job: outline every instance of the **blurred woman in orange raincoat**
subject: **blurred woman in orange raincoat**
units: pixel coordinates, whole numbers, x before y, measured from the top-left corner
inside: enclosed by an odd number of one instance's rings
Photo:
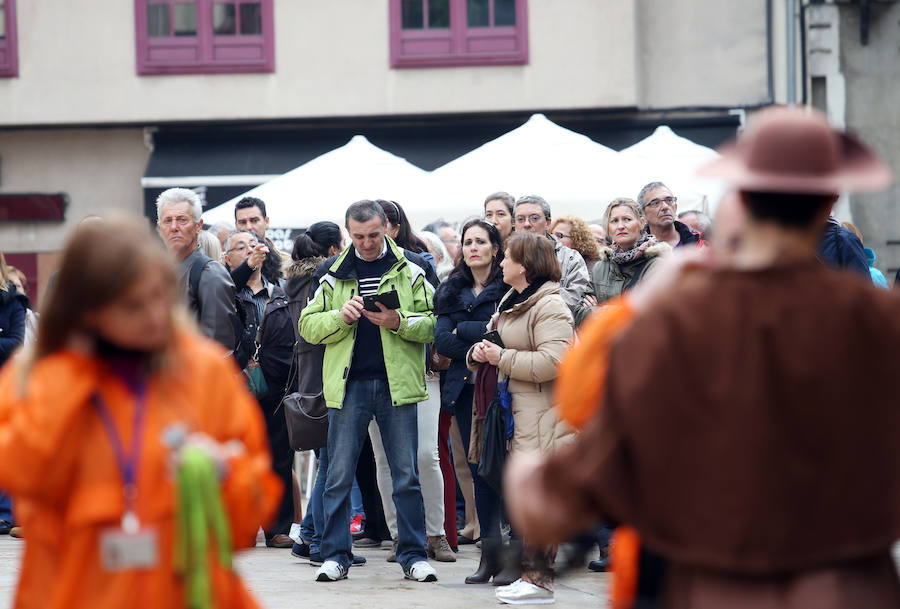
[[[173,566],[176,544],[174,462],[169,440],[178,426],[212,449],[220,466],[222,495],[233,547],[253,546],[258,526],[273,515],[281,486],[272,472],[263,422],[258,408],[237,377],[237,369],[221,348],[192,330],[176,303],[179,292],[174,267],[163,249],[145,227],[128,221],[105,221],[82,225],[67,245],[57,279],[48,296],[35,349],[4,368],[0,382],[0,485],[14,496],[27,537],[15,604],[15,608],[185,607],[184,579]],[[221,565],[211,546],[208,565],[213,604],[220,609],[257,607],[232,569]]]

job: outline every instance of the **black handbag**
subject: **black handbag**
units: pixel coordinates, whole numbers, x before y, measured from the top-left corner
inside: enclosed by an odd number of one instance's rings
[[[318,449],[326,445],[328,432],[328,415],[326,403],[323,394],[305,395],[298,392],[294,392],[287,395],[282,401],[287,427],[289,443],[293,451],[302,451]]]
[[[295,451],[302,451],[319,449],[327,444],[328,428],[328,410],[322,389],[321,372],[321,359],[324,354],[324,348],[318,345],[311,345],[300,337],[298,321],[310,287],[308,283],[303,295],[289,302],[288,306],[295,337],[294,349],[289,376],[281,403],[284,413],[290,447]],[[300,366],[301,355],[308,359],[306,368],[301,375]],[[292,388],[296,390],[289,393]]]
[[[483,447],[481,457],[477,469],[477,474],[496,492],[502,494],[502,483],[503,471],[507,453],[507,418],[505,410],[500,402],[499,397],[495,397],[490,404],[484,418],[483,431]]]

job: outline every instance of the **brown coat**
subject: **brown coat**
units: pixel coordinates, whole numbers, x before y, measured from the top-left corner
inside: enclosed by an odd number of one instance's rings
[[[563,500],[573,526],[598,518],[634,525],[647,545],[681,569],[693,569],[735,577],[799,573],[886,554],[900,534],[900,393],[896,383],[878,382],[895,376],[900,335],[900,298],[849,275],[829,271],[813,259],[787,261],[766,270],[696,272],[622,334],[612,349],[604,408],[574,448],[551,458],[540,479],[546,493]]]
[[[559,283],[546,282],[524,301],[494,315],[487,326],[492,328],[495,321],[504,345],[498,365],[500,379],[508,378],[508,388],[512,396],[512,408],[515,429],[509,450],[538,450],[545,454],[572,437],[572,428],[558,420],[553,404],[553,384],[562,354],[574,337],[572,314],[560,295]],[[505,301],[516,293],[511,289],[504,298]]]

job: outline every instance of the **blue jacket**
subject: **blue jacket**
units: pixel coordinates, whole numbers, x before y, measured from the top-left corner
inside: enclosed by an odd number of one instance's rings
[[[870,279],[870,274],[863,246],[860,240],[853,232],[842,226],[834,219],[830,218],[823,233],[819,249],[818,256],[821,261],[832,268],[843,270],[849,270],[857,273],[861,276]]]
[[[12,284],[8,284],[8,290],[0,290],[0,367],[4,364],[18,347],[24,342],[25,330],[25,318],[28,301],[27,296],[17,291]]]
[[[434,340],[437,352],[451,359],[450,368],[442,373],[441,407],[445,410],[455,410],[456,401],[472,374],[467,368],[465,361],[466,353],[472,345],[481,340],[486,330],[486,325],[496,310],[498,303],[509,288],[502,280],[502,276],[499,272],[497,277],[476,298],[471,289],[471,285],[462,274],[452,275],[438,287],[434,297],[437,318]]]

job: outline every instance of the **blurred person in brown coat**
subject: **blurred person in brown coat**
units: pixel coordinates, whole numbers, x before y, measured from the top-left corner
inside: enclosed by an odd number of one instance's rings
[[[879,190],[891,182],[888,168],[856,139],[830,129],[822,115],[797,109],[766,110],[752,127],[703,173],[721,177],[736,188],[748,219],[731,268],[692,269],[637,317],[612,346],[603,406],[576,444],[550,457],[512,455],[504,485],[512,522],[532,544],[556,543],[597,519],[632,526],[660,560],[655,569],[658,594],[650,605],[670,609],[896,607],[900,604],[900,584],[890,548],[900,536],[900,415],[896,388],[867,382],[872,374],[890,376],[900,335],[900,300],[859,279],[824,267],[814,258],[822,227],[841,190]]]

